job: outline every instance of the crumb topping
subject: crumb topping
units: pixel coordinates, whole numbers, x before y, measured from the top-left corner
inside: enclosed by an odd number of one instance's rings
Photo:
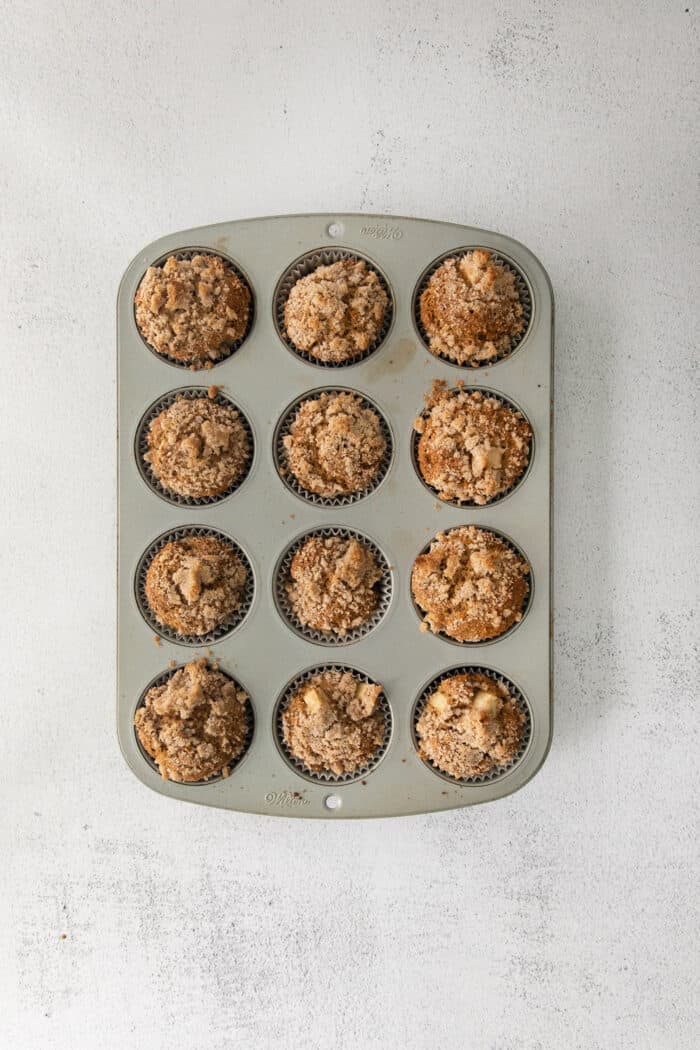
[[[225,776],[229,773],[228,764],[242,753],[250,726],[246,692],[221,672],[208,667],[204,659],[190,662],[176,672],[164,683],[149,690],[142,705],[136,711],[134,722],[141,745],[158,765],[163,778],[181,782],[204,780],[220,772]]]
[[[171,405],[159,413],[150,423],[146,437],[148,450],[144,457],[158,481],[165,488],[178,495],[194,498],[212,497],[223,493],[240,478],[249,464],[252,454],[251,444],[240,413],[232,405],[218,403],[205,397],[192,399],[179,396]]]
[[[181,362],[200,367],[210,364],[225,356],[229,345],[241,339],[247,330],[251,297],[249,288],[221,258],[211,255],[196,255],[191,259],[178,259],[171,255],[162,266],[149,267],[135,295],[136,323],[145,340],[159,353],[167,355]]]
[[[343,635],[367,622],[375,612],[378,601],[377,584],[383,573],[373,552],[358,539],[311,537],[294,554],[290,569],[291,580],[286,585],[287,596],[294,615],[302,624],[317,630]]]
[[[472,526],[465,526],[438,533],[427,552],[416,557],[412,573],[412,590],[414,599],[425,615],[423,629],[445,634],[460,642],[482,641],[500,635],[522,619],[522,611],[529,588],[528,582],[529,564],[492,532]]]
[[[152,559],[146,574],[145,591],[147,602],[158,622],[182,635],[204,635],[229,621],[241,604],[247,580],[247,570],[242,560],[230,544],[214,536],[193,536],[168,542]]]
[[[322,265],[298,280],[291,290],[284,309],[284,321],[287,334],[296,347],[325,362],[345,362],[361,354],[372,346],[381,332],[389,303],[387,294],[377,274],[363,260],[345,259],[328,265]]]
[[[458,391],[449,390],[445,382],[435,381],[425,401],[427,411],[414,422],[414,428],[420,435],[418,443],[418,464],[424,480],[437,491],[440,498],[451,502],[470,501],[482,505],[508,489],[521,477],[528,464],[532,434],[530,426],[522,414],[479,391],[466,392],[458,382]]]
[[[416,724],[420,756],[450,776],[460,779],[483,775],[509,763],[516,757],[522,743],[526,717],[504,684],[478,672],[454,675],[442,681],[429,698]]]
[[[305,489],[320,496],[331,497],[353,493],[367,488],[377,475],[386,451],[386,443],[377,413],[364,406],[360,397],[346,392],[336,393],[324,393],[301,404],[283,441],[288,469]]]
[[[428,337],[431,352],[445,356],[458,363],[475,366],[508,352],[514,338],[522,332],[524,327],[523,313],[514,274],[494,258],[490,251],[476,249],[461,256],[448,259],[432,274],[420,298],[420,318]]]
[[[337,670],[329,670],[315,675],[296,692],[282,713],[283,734],[285,742],[291,754],[311,771],[331,773],[339,775],[355,772],[369,763],[384,742],[386,730],[384,717],[379,706],[382,686],[366,683],[350,673]]]

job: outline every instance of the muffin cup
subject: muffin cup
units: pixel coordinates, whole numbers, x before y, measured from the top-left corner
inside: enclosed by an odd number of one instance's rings
[[[303,501],[321,507],[340,507],[352,505],[368,497],[381,486],[392,464],[394,453],[394,440],[389,424],[384,414],[377,404],[365,395],[356,390],[346,387],[321,387],[310,390],[299,396],[285,409],[276,426],[273,438],[273,455],[276,470],[286,488]],[[378,417],[382,434],[386,443],[386,448],[375,479],[363,489],[354,492],[333,497],[325,497],[312,492],[301,485],[287,465],[287,458],[284,439],[289,433],[299,408],[306,401],[318,398],[322,394],[339,394],[348,393],[360,398],[363,407],[372,410]]]
[[[365,637],[378,627],[390,607],[393,595],[393,577],[389,560],[380,547],[365,534],[359,531],[339,526],[328,526],[309,530],[300,535],[285,548],[277,562],[273,577],[273,596],[275,605],[280,616],[289,628],[300,637],[317,645],[332,647],[347,646]],[[329,538],[356,539],[372,551],[383,574],[378,582],[378,598],[376,610],[368,621],[342,635],[336,632],[322,631],[302,624],[295,615],[287,594],[286,586],[291,580],[290,571],[293,558],[302,545],[310,538]]]
[[[435,353],[430,347],[430,339],[422,323],[420,315],[420,298],[434,272],[448,259],[460,257],[471,251],[479,250],[480,246],[472,245],[449,250],[437,257],[422,273],[415,287],[412,298],[412,314],[415,328],[422,343],[432,356],[453,367],[471,370],[490,367],[510,357],[523,343],[529,332],[533,316],[533,300],[529,284],[523,272],[507,257],[490,249],[482,249],[489,251],[493,259],[499,263],[514,276],[517,290],[523,311],[523,331],[512,339],[508,349],[486,361],[482,361],[472,364],[468,362],[461,363],[442,353]]]
[[[204,526],[192,525],[173,529],[161,535],[152,542],[141,557],[136,570],[134,584],[135,599],[141,615],[148,626],[159,636],[177,644],[194,648],[214,644],[236,631],[243,623],[251,609],[255,594],[255,576],[250,558],[240,545],[228,535],[216,529]],[[201,635],[183,635],[158,621],[147,600],[145,588],[148,570],[155,555],[170,541],[203,536],[212,536],[232,547],[246,569],[246,582],[241,602],[238,608],[227,621],[211,631]]]
[[[509,679],[493,669],[480,666],[469,665],[452,667],[432,678],[423,688],[414,703],[411,716],[411,729],[413,745],[420,760],[435,774],[444,780],[457,785],[470,785],[488,783],[505,777],[519,764],[525,755],[532,737],[532,715],[529,703],[519,688]],[[424,758],[420,755],[420,743],[417,731],[417,723],[430,696],[442,682],[457,675],[475,673],[482,674],[506,687],[525,717],[522,740],[516,756],[509,762],[486,773],[466,778],[456,778],[445,772],[428,759]]]
[[[283,758],[293,771],[306,780],[331,785],[349,784],[359,781],[375,770],[385,756],[390,743],[392,731],[392,712],[383,690],[378,700],[380,710],[384,718],[385,733],[383,742],[370,761],[353,772],[339,775],[328,772],[316,772],[311,770],[291,753],[284,739],[282,716],[287,706],[300,687],[317,675],[332,671],[351,673],[354,677],[367,684],[377,684],[366,674],[353,667],[337,664],[324,664],[309,668],[296,676],[285,686],[276,703],[273,714],[273,731],[278,749]]]
[[[213,398],[209,398],[207,387],[192,386],[176,389],[164,395],[150,405],[140,420],[136,433],[134,443],[135,460],[140,474],[147,486],[160,498],[171,505],[183,507],[198,507],[211,506],[222,502],[238,491],[251,473],[256,451],[256,444],[251,424],[241,407],[229,397],[220,392]],[[215,496],[193,497],[178,494],[170,490],[161,483],[144,457],[149,452],[147,438],[150,425],[157,416],[176,402],[181,397],[189,400],[208,399],[217,404],[235,409],[239,415],[250,445],[250,457],[240,477],[221,493]]]
[[[238,340],[222,344],[222,354],[216,360],[210,359],[203,364],[189,363],[160,352],[147,341],[136,321],[136,306],[135,301],[133,307],[135,327],[143,343],[159,360],[164,361],[176,367],[190,371],[209,371],[229,358],[244,344],[252,329],[255,318],[255,296],[251,282],[239,265],[227,256],[216,250],[195,247],[167,253],[150,263],[149,267],[162,268],[169,257],[173,257],[179,261],[190,260],[197,255],[205,255],[219,258],[246,286],[250,294],[248,321],[243,336]]]
[[[436,499],[446,505],[460,508],[477,509],[493,506],[503,501],[516,491],[525,481],[531,468],[535,453],[534,430],[530,424],[532,436],[530,440],[527,464],[519,478],[505,490],[484,503],[477,503],[472,500],[447,500],[439,496],[438,490],[428,483],[423,476],[420,467],[418,455],[419,442],[422,435],[413,428],[411,438],[411,460],[413,468],[419,480],[425,489]],[[517,412],[529,423],[526,413],[511,399],[486,387],[475,386],[452,387],[447,391],[451,394],[480,392],[485,396],[497,400],[500,404]],[[427,419],[430,414],[430,409],[425,409],[418,414],[420,418]]]
[[[195,781],[171,781],[177,784],[181,784],[187,787],[196,787],[210,785],[227,779],[241,763],[250,749],[255,730],[255,713],[249,694],[245,704],[248,717],[248,729],[242,750],[238,756],[225,763],[222,769],[228,767],[229,772],[226,778],[221,771],[203,780]],[[151,689],[165,684],[177,671],[182,669],[183,665],[168,669],[153,678],[143,690],[135,707],[132,718],[132,724],[137,747],[145,762],[161,777],[161,772],[156,762],[149,754],[143,746],[133,723],[137,711],[144,706],[147,694]],[[219,668],[219,673],[223,674],[238,689],[243,689],[248,695],[248,690],[236,679]]]
[[[490,532],[500,540],[518,556],[528,564],[530,570],[525,576],[528,583],[528,590],[522,610],[520,619],[503,632],[487,639],[476,641],[460,641],[450,636],[443,631],[436,632],[428,627],[428,633],[450,644],[464,648],[485,646],[500,642],[515,632],[524,621],[531,606],[534,592],[534,579],[530,560],[518,545],[500,530],[473,522],[462,524],[439,531],[448,534],[458,528],[472,526],[486,532]],[[428,552],[437,535],[435,533],[430,539],[417,553],[412,564],[408,582],[412,606],[421,624],[425,621],[425,614],[414,597],[412,584],[413,566],[417,557]]]
[[[284,271],[277,284],[273,298],[273,318],[276,330],[285,347],[293,354],[309,364],[322,368],[347,368],[364,361],[378,350],[386,338],[393,322],[394,312],[394,296],[390,285],[384,274],[371,260],[361,253],[341,248],[317,249],[307,253],[297,259]],[[377,338],[368,349],[343,362],[323,361],[309,352],[298,348],[292,341],[286,331],[284,316],[285,305],[292,289],[299,280],[316,270],[319,266],[332,264],[346,259],[361,260],[375,273],[388,297],[388,303],[382,328]]]

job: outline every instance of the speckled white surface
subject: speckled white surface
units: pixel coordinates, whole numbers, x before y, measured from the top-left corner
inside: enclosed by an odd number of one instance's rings
[[[3,596],[0,1045],[25,1050],[198,1050],[304,1048],[407,1050],[684,1050],[695,1046],[693,1008],[697,994],[697,908],[693,899],[698,785],[696,567],[698,494],[696,401],[697,196],[690,146],[696,97],[697,5],[631,2],[357,3],[51,3],[27,0],[6,16],[0,49],[2,332]],[[118,751],[114,727],[115,374],[114,303],[119,276],[138,248],[166,231],[247,215],[333,208],[437,217],[501,230],[527,243],[549,268],[557,299],[555,740],[546,766],[526,789],[498,804],[432,817],[338,825],[247,817],[178,804],[149,792],[129,773]]]

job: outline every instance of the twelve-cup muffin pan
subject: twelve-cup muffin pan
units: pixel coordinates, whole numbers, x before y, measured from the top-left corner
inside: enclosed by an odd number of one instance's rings
[[[125,272],[118,295],[119,481],[118,570],[118,736],[127,763],[143,783],[169,797],[233,810],[298,817],[350,818],[392,816],[449,809],[500,798],[522,787],[544,763],[551,736],[551,432],[553,301],[547,273],[528,249],[503,235],[460,225],[409,218],[331,213],[272,217],[228,222],[166,236],[141,251]],[[533,429],[530,463],[522,479],[507,494],[483,506],[450,504],[439,500],[416,472],[414,422],[434,379],[489,391],[520,408]],[[528,559],[531,589],[521,622],[498,639],[466,645],[422,630],[409,585],[413,561],[438,532],[464,524],[494,529]],[[163,779],[136,739],[134,713],[148,690],[196,655],[208,655],[250,694],[251,731],[244,752],[231,766],[230,775],[187,785]],[[188,258],[197,251],[219,255],[248,283],[253,294],[247,335],[213,368],[192,371],[150,349],[135,326],[133,297],[148,266],[162,264],[170,254]],[[418,296],[439,262],[477,246],[487,248],[514,271],[527,324],[510,354],[480,368],[462,367],[429,353],[417,310]],[[428,695],[446,675],[472,669],[506,682],[526,717],[522,749],[511,764],[485,776],[457,782],[419,757],[414,726]],[[282,440],[294,406],[321,391],[352,390],[380,412],[390,451],[377,479],[360,498],[332,500],[313,496],[284,474]],[[147,423],[178,394],[202,396],[212,384],[240,412],[254,450],[246,475],[219,498],[181,499],[161,488],[143,458]],[[350,669],[362,680],[380,683],[387,738],[371,762],[351,777],[311,774],[287,752],[281,733],[281,714],[295,687],[318,669]],[[390,298],[386,321],[377,343],[349,364],[329,366],[293,349],[284,330],[284,300],[294,282],[318,265],[349,257],[363,258],[376,271]],[[249,571],[243,605],[231,622],[204,638],[180,637],[153,621],[143,597],[143,577],[150,559],[168,537],[217,534],[235,544]],[[307,534],[359,535],[372,545],[384,569],[377,613],[366,627],[341,637],[308,630],[296,622],[285,600],[284,578],[294,546]]]

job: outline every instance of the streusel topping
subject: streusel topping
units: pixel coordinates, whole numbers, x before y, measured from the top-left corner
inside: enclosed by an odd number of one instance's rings
[[[180,396],[151,421],[146,437],[148,451],[144,457],[156,478],[164,488],[178,495],[194,498],[216,497],[228,489],[244,474],[252,455],[251,443],[240,413],[233,406],[219,403],[208,397],[190,399]]]
[[[383,744],[386,736],[385,720],[379,705],[382,686],[366,683],[350,673],[339,670],[328,670],[315,675],[301,686],[288,703],[282,714],[284,740],[291,754],[311,771],[340,775],[356,772],[369,763]]]
[[[454,675],[442,681],[428,699],[416,725],[420,756],[454,778],[461,779],[486,774],[513,761],[522,744],[527,719],[505,684],[478,672]]]
[[[443,632],[459,642],[479,642],[498,636],[520,621],[529,587],[528,580],[529,564],[491,531],[464,525],[436,535],[427,552],[416,557],[412,573],[412,590],[415,601],[425,615],[422,627],[435,633]]]
[[[149,267],[135,295],[136,323],[145,340],[158,352],[197,368],[208,367],[226,355],[229,346],[243,337],[248,325],[251,297],[249,288],[220,257],[211,255],[196,255],[191,259],[179,259],[171,255],[162,266]]]
[[[460,256],[448,259],[432,274],[420,298],[420,315],[422,324],[429,338],[429,349],[437,355],[443,355],[458,363],[477,366],[509,351],[513,340],[524,329],[523,310],[513,272],[497,261],[489,251],[477,249]]]
[[[363,405],[361,397],[347,392],[324,393],[301,404],[283,441],[287,468],[303,488],[322,497],[334,497],[361,491],[369,486],[377,475],[386,451],[386,443],[377,413]]]
[[[144,749],[157,763],[164,779],[185,782],[204,780],[218,773],[228,776],[228,764],[241,755],[250,727],[248,694],[221,672],[208,667],[206,660],[196,660],[176,671],[164,684],[150,688],[142,705],[137,709],[134,720],[138,737]]]
[[[382,329],[389,303],[387,294],[377,274],[363,260],[344,259],[329,265],[322,265],[298,280],[291,290],[284,309],[284,322],[288,337],[297,348],[324,362],[346,362],[368,350],[377,339]]]
[[[522,414],[480,391],[464,391],[460,382],[457,391],[449,390],[444,382],[436,381],[426,399],[426,412],[415,420],[414,428],[420,435],[418,443],[418,461],[421,474],[425,481],[437,491],[440,498],[452,502],[469,501],[483,505],[511,487],[522,475],[528,464],[532,434],[530,426]]]
[[[372,550],[356,538],[328,537],[309,537],[294,555],[290,569],[291,580],[286,585],[287,596],[294,615],[302,624],[317,630],[343,635],[367,622],[374,614],[378,601],[377,585],[383,573]]]
[[[169,541],[153,558],[146,573],[145,592],[147,601],[158,622],[182,635],[204,635],[231,620],[242,601],[247,580],[247,569],[236,551],[230,544],[215,536],[193,536]]]

